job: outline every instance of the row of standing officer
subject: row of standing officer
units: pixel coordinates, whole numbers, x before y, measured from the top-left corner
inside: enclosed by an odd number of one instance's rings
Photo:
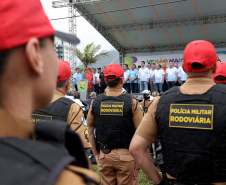
[[[216,85],[212,79],[217,67],[217,55],[214,47],[210,42],[198,40],[188,44],[184,52],[182,67],[187,74],[188,78],[183,86],[172,88],[156,98],[150,106],[141,122],[142,114],[139,103],[129,95],[122,94],[121,90],[123,83],[122,77],[123,73],[121,66],[114,64],[108,65],[104,74],[109,90],[105,93],[95,98],[91,105],[87,119],[88,129],[93,151],[97,161],[100,172],[102,183],[105,185],[137,184],[137,172],[140,168],[157,184],[162,184],[167,183],[174,184],[225,184],[226,180],[226,123],[226,117],[223,115],[226,110],[226,87],[222,85]],[[166,178],[162,178],[153,163],[152,158],[147,148],[158,139],[161,141],[166,171]],[[96,145],[100,145],[100,153],[96,150]],[[94,135],[94,127],[96,130],[96,139]]]

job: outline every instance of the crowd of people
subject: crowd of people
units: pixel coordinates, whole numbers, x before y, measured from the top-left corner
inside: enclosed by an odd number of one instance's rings
[[[137,66],[131,63],[130,70],[128,65],[125,63],[123,67],[124,71],[123,77],[124,77],[123,87],[127,93],[141,93],[145,90],[149,90],[153,95],[155,91],[156,92],[160,93],[164,92],[172,87],[177,86],[183,85],[188,77],[181,66],[179,67],[177,62],[175,63],[170,61],[168,64],[169,66],[167,67],[167,63],[157,64],[154,63],[145,65],[145,61],[141,61],[141,65]],[[84,65],[84,70],[80,74],[80,69],[76,67],[76,73],[73,75],[75,90],[78,91],[77,80],[88,80],[88,94],[94,91],[97,95],[103,93],[107,86],[104,77],[104,71],[107,66],[103,66],[101,71],[101,68],[97,68],[97,73],[95,68],[90,68]],[[87,94],[87,98],[89,98],[88,96]]]
[[[106,66],[103,66],[102,69],[98,67],[96,72],[96,68],[92,68],[92,69],[86,66],[84,66],[84,68],[82,72],[80,74],[80,69],[78,68],[76,68],[76,71],[73,76],[74,82],[75,90],[78,91],[77,81],[80,80],[88,80],[88,88],[87,99],[89,99],[89,96],[91,92],[95,92],[97,95],[104,92],[107,87],[107,85],[104,78],[104,73]]]

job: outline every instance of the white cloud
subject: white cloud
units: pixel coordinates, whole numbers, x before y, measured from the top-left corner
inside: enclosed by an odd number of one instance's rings
[[[77,46],[78,48],[83,49],[86,45],[92,43],[93,41],[96,45],[101,44],[102,46],[101,50],[114,50],[114,47],[97,31],[96,30],[93,26],[82,17],[76,17],[77,29],[77,35],[81,41],[79,45]],[[49,19],[54,19],[58,18],[67,17],[69,16],[68,9],[67,7],[61,8],[52,8],[52,0],[41,0],[44,9]],[[61,20],[57,20],[51,21],[52,24],[55,29],[61,31],[69,33],[69,19],[63,19]]]

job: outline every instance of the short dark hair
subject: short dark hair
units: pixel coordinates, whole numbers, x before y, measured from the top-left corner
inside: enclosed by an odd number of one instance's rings
[[[131,64],[131,65],[135,66],[136,69],[136,64]]]
[[[141,63],[145,64],[145,61],[141,61]]]
[[[76,91],[75,93],[74,91],[74,99],[80,99],[80,92]]]
[[[226,81],[226,77],[221,75],[220,75],[216,77],[215,80],[220,81]]]
[[[57,83],[57,88],[60,88],[64,87],[69,79],[66,80],[62,81],[61,81]]]
[[[101,70],[101,68],[98,68],[98,70]]]
[[[154,63],[152,63],[152,65],[157,65]]]
[[[203,69],[204,69],[204,66],[202,64],[194,62],[193,64],[192,62],[192,69],[196,70]]]
[[[124,64],[125,65],[128,69],[128,64]]]
[[[76,68],[77,71],[79,69],[80,71],[80,68]]]
[[[118,85],[120,83],[121,79],[122,78],[116,78],[115,80],[111,81],[106,81],[107,85],[110,87],[114,87]],[[115,75],[111,76],[106,77],[109,79],[111,79],[115,78]]]

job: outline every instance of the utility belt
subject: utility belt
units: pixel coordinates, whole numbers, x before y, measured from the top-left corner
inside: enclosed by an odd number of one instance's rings
[[[101,151],[105,154],[107,154],[111,152],[111,150],[116,149],[121,149],[119,148],[125,149],[129,149],[129,144],[128,146],[122,145],[110,145],[99,143],[99,147]]]
[[[168,179],[166,173],[164,173],[163,172],[162,177],[163,178],[160,184],[157,185],[210,185],[210,183],[196,183],[192,184],[194,183],[189,183],[179,182],[178,180],[172,179]]]
[[[210,185],[210,183],[193,183],[195,184],[190,183],[186,183],[180,182],[176,180],[172,179],[168,179],[169,185]]]

